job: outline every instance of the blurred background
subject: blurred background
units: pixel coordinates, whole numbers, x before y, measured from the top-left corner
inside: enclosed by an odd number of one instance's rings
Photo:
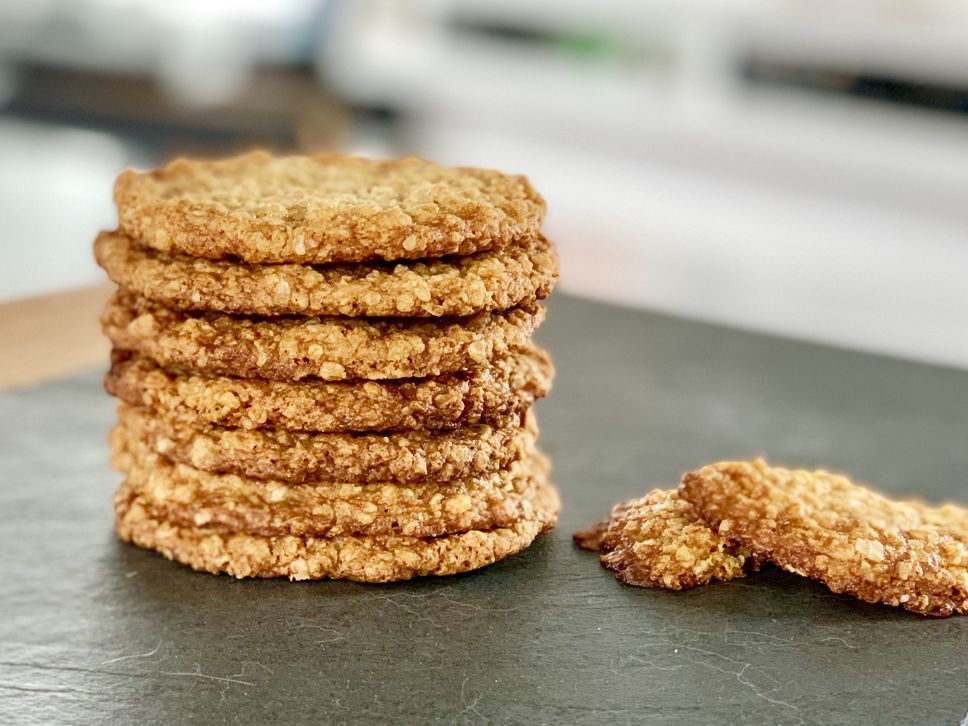
[[[180,154],[218,157],[260,145],[280,151],[342,150],[373,156],[416,154],[444,163],[477,165],[527,174],[549,202],[546,230],[562,249],[564,291],[694,318],[968,368],[968,4],[960,0],[550,0],[477,2],[432,0],[260,1],[35,0],[0,7],[0,302],[104,282],[89,250],[96,231],[113,226],[112,179],[125,166],[149,167]]]

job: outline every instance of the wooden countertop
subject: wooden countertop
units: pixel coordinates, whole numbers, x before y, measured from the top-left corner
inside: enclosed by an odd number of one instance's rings
[[[107,365],[110,345],[100,332],[99,317],[104,304],[113,289],[113,285],[106,284],[95,287],[84,288],[0,304],[0,339],[4,353],[0,358],[0,388],[26,386],[99,365]]]

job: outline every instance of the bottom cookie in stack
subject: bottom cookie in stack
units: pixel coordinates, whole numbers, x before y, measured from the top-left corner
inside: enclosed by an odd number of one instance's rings
[[[238,577],[341,578],[382,583],[422,575],[447,575],[479,568],[522,550],[555,523],[559,508],[558,495],[548,479],[548,461],[534,448],[535,426],[530,417],[524,426],[444,432],[436,443],[424,432],[417,448],[424,455],[410,460],[419,470],[422,459],[464,461],[447,453],[461,436],[508,437],[510,461],[484,457],[459,470],[463,478],[448,480],[448,467],[437,467],[442,479],[348,482],[305,478],[316,470],[303,459],[276,458],[287,480],[205,471],[179,461],[192,460],[191,453],[206,446],[186,443],[198,436],[153,413],[121,404],[118,425],[112,435],[113,464],[127,475],[115,498],[116,526],[121,538],[203,571],[227,573]],[[385,446],[402,445],[387,435],[344,435],[308,435],[317,450],[349,443],[358,455],[368,438]],[[246,431],[245,445],[278,445],[271,433]],[[167,448],[174,452],[171,459],[158,452]]]

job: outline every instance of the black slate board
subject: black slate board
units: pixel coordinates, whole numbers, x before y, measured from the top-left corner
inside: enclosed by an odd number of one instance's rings
[[[968,501],[967,373],[763,337],[557,296],[540,338],[553,349],[559,369],[556,391],[539,409],[545,448],[552,454],[565,505],[559,528],[520,556],[470,575],[383,586],[236,580],[199,574],[114,540],[109,499],[118,478],[106,465],[105,434],[114,412],[94,373],[0,396],[0,723],[204,723],[323,722],[773,723],[958,724],[968,710],[968,619],[931,620],[833,595],[822,587],[776,571],[679,594],[624,587],[570,543],[570,533],[621,499],[676,480],[681,472],[711,460],[764,453],[777,462],[846,470],[887,490]]]

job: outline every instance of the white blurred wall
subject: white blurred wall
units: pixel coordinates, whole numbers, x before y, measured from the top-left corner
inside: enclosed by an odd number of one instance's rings
[[[736,70],[749,56],[777,63],[828,63],[923,83],[968,83],[968,6],[951,2],[718,2],[714,0],[585,3],[551,0],[529,3],[405,2],[342,3],[321,68],[347,98],[397,107],[408,119],[407,147],[429,158],[527,173],[549,202],[548,230],[561,246],[564,290],[747,328],[968,367],[968,336],[961,334],[968,308],[968,117],[795,89],[742,83]],[[569,46],[574,28],[594,30],[614,45],[589,61]],[[497,34],[466,32],[474,27],[520,28],[552,38],[551,43],[520,43]]]
[[[135,154],[111,136],[89,131],[0,120],[0,243],[5,262],[0,267],[0,302],[103,282],[104,276],[93,260],[91,245],[98,230],[114,226],[117,222],[111,194],[114,178],[126,166],[135,162]]]
[[[33,64],[47,69],[151,78],[162,96],[181,109],[203,111],[234,100],[242,92],[255,67],[301,62],[319,39],[319,21],[325,10],[326,0],[278,0],[269,4],[260,0],[167,0],[158,4],[144,0],[39,0],[25,3],[0,2],[0,249],[7,264],[0,266],[0,301],[104,282],[104,274],[93,262],[91,245],[98,230],[117,225],[112,198],[113,179],[124,167],[158,164],[153,152],[109,134],[72,128],[70,119],[37,123],[3,118],[3,108],[26,83],[20,66]],[[95,100],[87,110],[95,120],[104,113]],[[137,138],[138,126],[132,123],[126,137]],[[114,129],[126,124],[115,120]]]

